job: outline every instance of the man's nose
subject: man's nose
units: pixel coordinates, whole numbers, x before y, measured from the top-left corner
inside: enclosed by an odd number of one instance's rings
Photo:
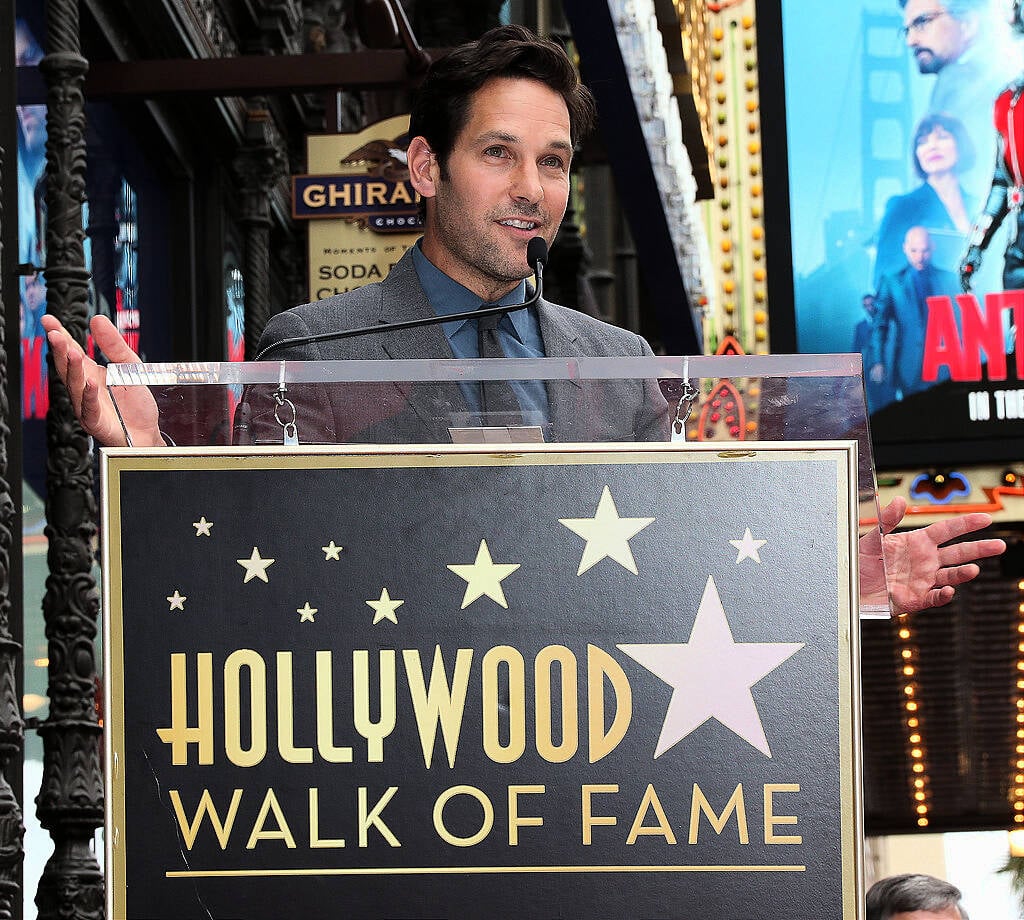
[[[512,171],[510,187],[510,196],[518,200],[536,203],[542,200],[544,196],[544,190],[537,164],[523,161]]]

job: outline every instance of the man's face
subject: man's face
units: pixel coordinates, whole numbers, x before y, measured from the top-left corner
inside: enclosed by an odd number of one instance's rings
[[[919,911],[901,912],[891,915],[891,920],[962,920],[962,916],[958,907],[951,906],[938,911]]]
[[[498,299],[533,272],[526,260],[527,241],[540,234],[551,245],[563,216],[569,194],[569,169],[572,153],[569,116],[565,102],[559,94],[536,80],[517,78],[493,78],[472,97],[466,124],[456,139],[448,159],[445,178],[436,162],[432,167],[435,194],[429,204],[423,244],[424,254],[441,270],[488,301]]]
[[[903,15],[907,46],[913,54],[919,70],[923,74],[938,73],[947,65],[957,60],[969,46],[973,38],[973,30],[966,28],[966,23],[952,16],[939,0],[907,0]]]
[[[929,265],[932,254],[932,246],[930,238],[927,232],[921,228],[917,228],[909,230],[904,241],[903,250],[908,262],[915,270],[920,271]]]

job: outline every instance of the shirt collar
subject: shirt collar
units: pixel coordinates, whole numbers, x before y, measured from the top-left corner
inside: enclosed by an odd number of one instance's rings
[[[422,287],[434,314],[441,316],[478,309],[482,303],[480,297],[436,267],[425,255],[418,240],[413,249],[413,262]],[[503,305],[521,303],[526,299],[526,280],[491,305]],[[526,319],[523,311],[512,311],[508,315],[517,336],[522,342]],[[442,324],[450,337],[468,320]]]

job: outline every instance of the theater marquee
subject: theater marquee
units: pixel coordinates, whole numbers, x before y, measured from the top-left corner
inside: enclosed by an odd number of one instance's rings
[[[225,450],[104,452],[109,916],[123,918],[245,917],[760,918],[766,906],[786,917],[858,918],[859,830],[857,759],[855,449],[846,445],[760,446],[739,453],[651,446],[544,448],[498,454],[462,448],[315,449],[243,457]]]

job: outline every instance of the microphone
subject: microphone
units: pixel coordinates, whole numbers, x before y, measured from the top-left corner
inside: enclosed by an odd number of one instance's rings
[[[474,319],[484,316],[504,314],[532,306],[541,299],[543,291],[543,269],[548,257],[548,245],[542,236],[535,236],[528,241],[526,252],[528,265],[533,269],[536,277],[536,288],[533,294],[522,303],[480,308],[458,313],[363,327],[305,336],[282,339],[269,345],[258,353],[253,360],[261,361],[269,354],[282,348],[398,330],[467,319]]]

